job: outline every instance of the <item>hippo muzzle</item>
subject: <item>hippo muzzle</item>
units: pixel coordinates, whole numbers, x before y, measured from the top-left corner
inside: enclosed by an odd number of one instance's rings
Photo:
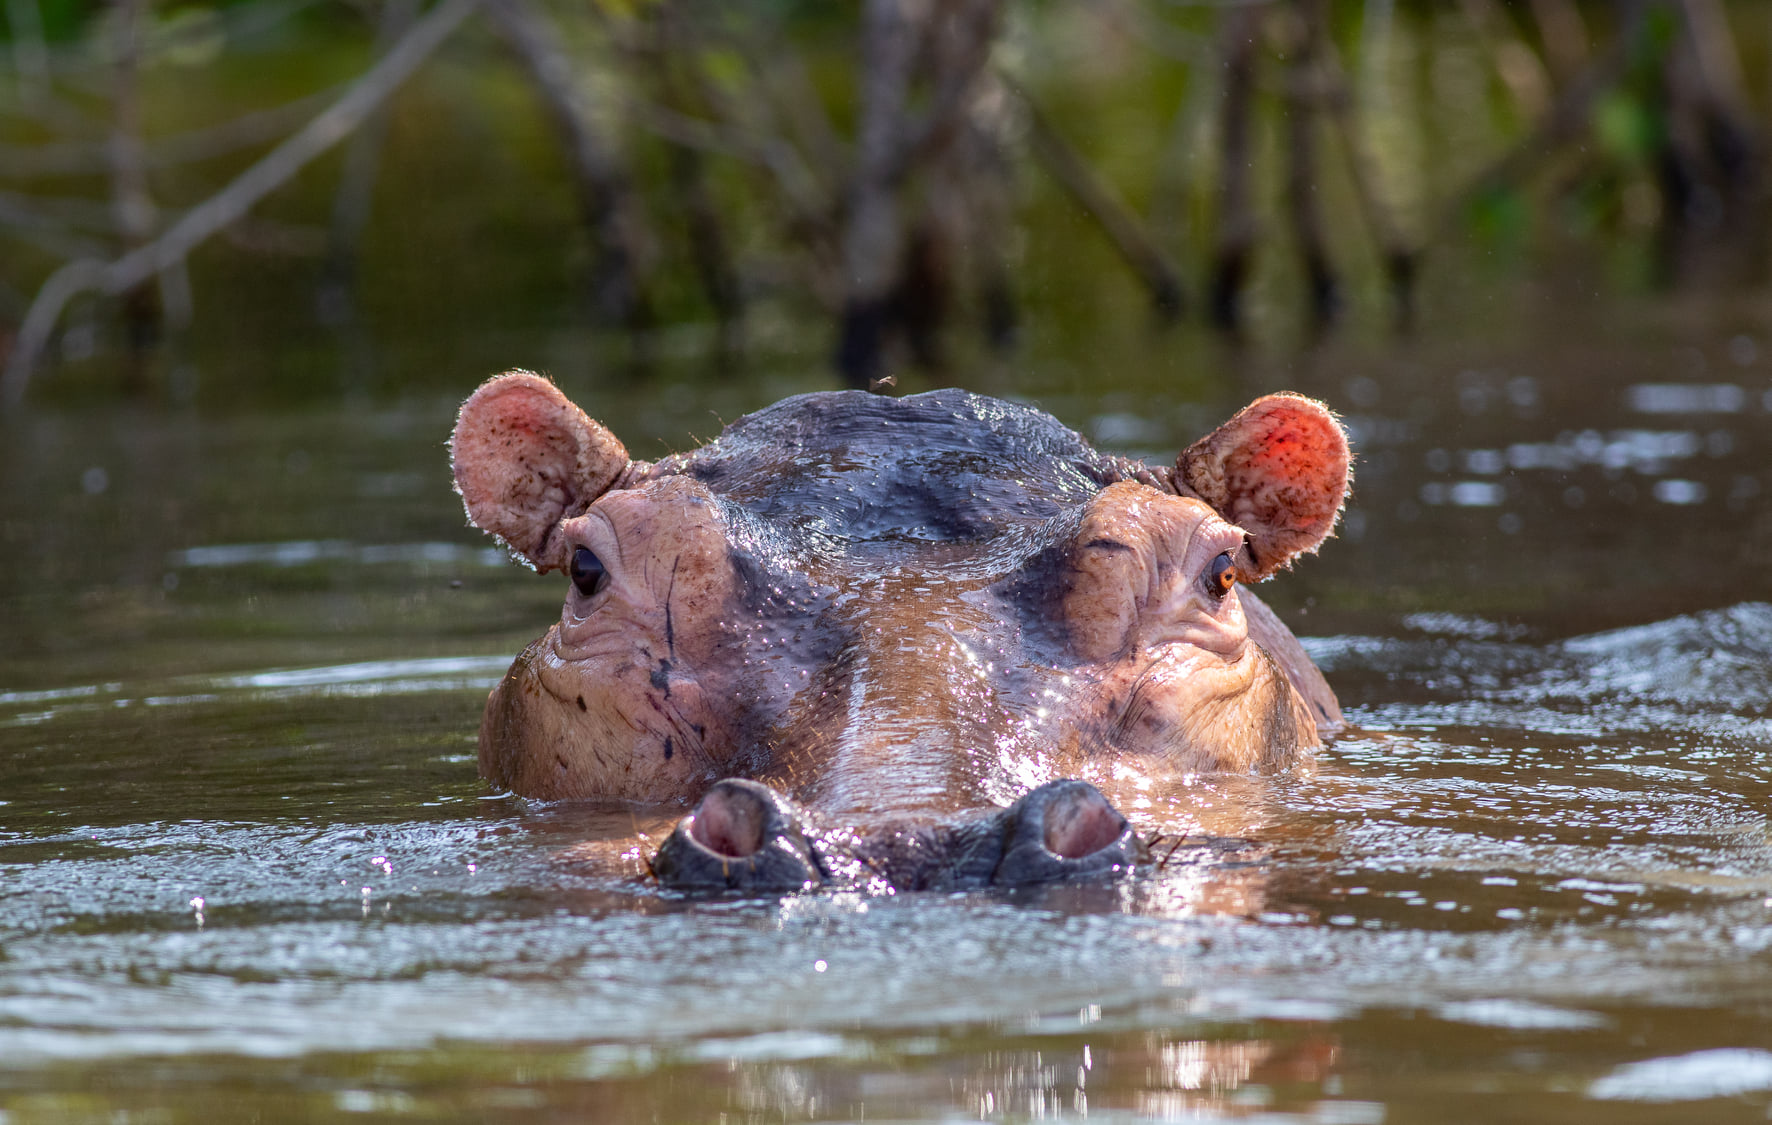
[[[809,814],[784,795],[759,782],[731,778],[714,784],[692,813],[682,818],[650,863],[661,886],[676,890],[781,893],[882,882],[898,890],[964,890],[1119,877],[1132,871],[1149,856],[1129,821],[1090,783],[1075,779],[1060,779],[1035,788],[1004,810],[953,824],[889,826],[864,833],[816,828]]]

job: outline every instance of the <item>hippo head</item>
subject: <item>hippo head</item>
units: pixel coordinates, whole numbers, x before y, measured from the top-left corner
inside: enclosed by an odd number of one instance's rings
[[[451,443],[456,481],[470,518],[538,571],[566,573],[562,618],[521,654],[489,700],[480,734],[480,768],[489,781],[529,797],[697,802],[655,863],[666,883],[780,887],[831,881],[856,862],[900,885],[961,885],[1126,867],[1139,850],[1125,820],[1098,790],[1128,776],[1161,782],[1211,771],[1272,772],[1309,767],[1323,731],[1341,721],[1335,698],[1287,629],[1245,589],[1314,549],[1331,533],[1349,483],[1345,433],[1324,406],[1293,394],[1263,397],[1162,468],[1102,454],[1039,410],[950,389],[897,399],[847,391],[798,396],[732,423],[713,443],[651,464],[630,459],[620,441],[539,376],[514,371],[484,384],[464,405]]]

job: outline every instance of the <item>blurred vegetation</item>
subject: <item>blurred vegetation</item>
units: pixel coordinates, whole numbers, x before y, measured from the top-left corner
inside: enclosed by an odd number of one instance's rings
[[[1749,291],[1764,284],[1772,8],[1720,0],[1292,0],[1239,4],[1152,0],[868,0],[854,7],[789,0],[732,5],[696,0],[439,0],[241,0],[219,4],[2,0],[0,26],[0,397],[301,398],[462,384],[513,364],[572,374],[826,369],[855,387],[1008,366],[1033,351],[1168,379],[1187,378],[1208,346],[1300,347],[1332,333],[1367,337],[1448,331],[1467,316],[1473,293],[1577,261],[1614,291]]]

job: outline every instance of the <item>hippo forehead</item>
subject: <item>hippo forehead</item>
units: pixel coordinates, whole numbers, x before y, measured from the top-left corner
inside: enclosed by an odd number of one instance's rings
[[[1142,466],[1095,451],[1082,437],[1035,408],[949,389],[895,399],[854,391],[816,393],[794,397],[732,423],[716,441],[683,458],[679,467],[731,506],[757,519],[797,531],[831,553],[870,557],[931,544],[984,544],[1008,532],[1043,522],[1086,501],[1111,482],[1143,474]]]

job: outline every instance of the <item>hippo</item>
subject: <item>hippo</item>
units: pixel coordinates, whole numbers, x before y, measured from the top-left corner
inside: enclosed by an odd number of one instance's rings
[[[1147,859],[1144,843],[1104,790],[1129,792],[1215,773],[1276,774],[1311,770],[1320,742],[1344,721],[1334,694],[1289,629],[1246,589],[1315,550],[1333,533],[1351,481],[1347,435],[1330,409],[1296,393],[1263,396],[1162,467],[1100,452],[1042,410],[951,388],[897,398],[849,390],[798,395],[735,421],[707,445],[650,463],[632,459],[619,439],[540,375],[515,370],[487,381],[464,402],[450,443],[454,477],[470,521],[539,573],[562,572],[568,581],[560,620],[522,652],[489,697],[479,734],[479,770],[492,785],[539,800],[588,798],[689,807],[649,863],[662,886],[776,893],[849,884],[904,889],[1004,886],[1126,873]]]

